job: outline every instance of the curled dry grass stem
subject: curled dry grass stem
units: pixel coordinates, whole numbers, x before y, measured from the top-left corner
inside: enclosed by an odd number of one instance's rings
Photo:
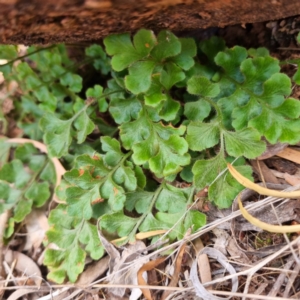
[[[228,164],[228,169],[231,174],[238,182],[244,186],[257,192],[260,194],[284,198],[300,198],[300,191],[295,191],[287,192],[277,191],[262,187],[252,182],[241,174],[230,164]],[[239,193],[238,198],[237,197],[240,210],[244,218],[257,227],[270,232],[277,233],[287,233],[296,232],[300,231],[300,225],[295,225],[289,226],[291,225],[284,226],[272,225],[265,222],[260,221],[259,219],[255,218],[249,214],[247,210],[244,208]]]
[[[228,169],[231,174],[239,183],[245,187],[253,190],[259,193],[259,194],[276,197],[283,198],[300,198],[300,191],[282,192],[262,187],[254,183],[247,178],[245,177],[236,170],[232,165],[228,163],[227,165]]]

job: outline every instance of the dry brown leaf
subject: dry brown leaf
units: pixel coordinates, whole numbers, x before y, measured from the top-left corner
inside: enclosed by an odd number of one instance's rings
[[[261,181],[270,183],[279,184],[279,182],[275,175],[274,175],[263,161],[255,160],[251,160],[250,162],[255,172],[258,176]]]
[[[227,255],[226,248],[227,247],[230,236],[229,235],[225,230],[217,228],[212,229],[213,233],[216,237],[214,240],[214,248],[218,250],[225,255]]]
[[[37,293],[37,290],[23,289],[25,288],[17,290],[10,295],[7,299],[8,300],[14,300],[21,299],[21,298],[22,296],[27,295],[33,293]],[[22,298],[23,299],[28,299],[26,298]]]
[[[276,143],[278,144],[272,145],[268,144],[267,147],[266,151],[257,158],[259,160],[263,160],[271,157],[275,155],[280,152],[288,146],[288,144]]]
[[[109,258],[110,260],[109,256],[105,256],[99,260],[89,265],[85,271],[81,274],[80,275],[76,283],[76,286],[79,286],[84,288],[88,287],[86,286],[91,283],[104,273],[108,268]]]
[[[27,233],[26,239],[26,243],[24,247],[24,250],[30,250],[33,248],[35,252],[38,248],[39,248],[43,241],[46,232],[49,228],[48,220],[45,214],[45,213],[46,212],[41,209],[35,209],[30,212],[30,214],[26,216],[25,221]]]
[[[289,147],[287,148],[286,148],[282,151],[276,154],[278,156],[282,158],[284,158],[290,161],[294,162],[298,164],[300,164],[300,152],[296,150]]]
[[[297,176],[291,175],[287,173],[284,173],[284,178],[288,184],[292,185],[293,186],[300,185],[300,178]]]
[[[231,257],[234,257],[234,260],[241,263],[246,264],[251,264],[251,262],[247,255],[238,247],[236,242],[234,238],[232,237],[230,237],[227,248],[226,248]]]
[[[274,175],[275,177],[284,179],[284,173],[282,172],[276,171],[278,170],[271,169],[270,170]]]
[[[139,270],[137,274],[138,282],[139,285],[147,285],[147,282],[144,280],[143,275],[144,272],[149,271],[153,269],[163,262],[166,258],[167,257],[163,257],[152,261],[150,261],[143,265]],[[149,289],[142,288],[144,289],[141,289],[145,298],[148,300],[153,300]]]
[[[14,108],[13,100],[10,98],[5,98],[2,103],[2,111],[4,115],[6,115],[10,113]]]
[[[30,258],[24,254],[20,252],[14,251],[8,249],[5,254],[4,259],[7,263],[7,264],[11,265],[16,260],[15,269],[18,271],[23,274],[25,274],[28,276],[32,276],[32,278],[35,282],[39,288],[42,282],[42,277],[40,269],[34,261]]]

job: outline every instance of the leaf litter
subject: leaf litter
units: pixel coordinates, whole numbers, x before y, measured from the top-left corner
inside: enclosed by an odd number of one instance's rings
[[[41,246],[41,239],[46,229],[44,223],[46,216],[44,212],[39,216],[34,218],[37,224],[31,224],[25,220],[25,233],[31,237],[26,239],[26,244],[20,237],[13,239],[13,247],[27,251],[28,256],[18,251],[12,251],[1,245],[1,251],[5,252],[3,264],[7,276],[1,282],[3,289],[17,290],[9,296],[8,300],[22,299],[23,295],[30,293],[40,294],[39,299],[74,299],[84,296],[88,299],[100,299],[107,291],[120,297],[134,299],[139,298],[130,298],[131,290],[128,294],[128,289],[141,289],[146,299],[176,299],[176,293],[182,299],[189,295],[190,299],[227,299],[219,296],[227,296],[233,299],[289,299],[297,297],[299,284],[298,275],[300,267],[298,253],[300,246],[298,233],[290,235],[288,243],[282,239],[279,249],[274,247],[275,238],[269,235],[263,243],[261,248],[253,249],[255,244],[250,241],[255,230],[253,227],[243,228],[232,224],[241,215],[240,211],[225,212],[219,209],[219,218],[213,220],[196,233],[186,236],[182,240],[166,246],[161,245],[159,250],[149,251],[145,244],[139,241],[132,245],[117,248],[103,237],[101,242],[107,246],[105,248],[110,257],[110,262],[107,256],[92,264],[81,274],[75,285],[56,286],[49,282],[43,283],[42,274],[38,265],[31,259]],[[290,205],[299,200],[283,201],[272,216],[267,216],[268,223],[289,223],[297,217],[299,206]],[[262,211],[256,216],[263,219],[264,211],[270,203],[274,204],[280,200],[269,197],[262,199],[253,194],[249,197],[252,204],[245,207],[252,213]],[[281,149],[287,145],[278,147],[275,151],[268,150],[264,159],[276,155],[284,159],[289,159],[299,165],[300,160],[298,151],[292,148]],[[285,189],[284,183],[297,184],[297,176],[272,170],[273,174],[280,182],[279,190]],[[154,270],[159,278],[159,285],[152,285],[140,274]],[[57,184],[66,170],[53,160],[57,176]],[[134,92],[139,91],[140,87],[131,86],[130,76],[135,76],[133,67],[125,84]],[[174,271],[169,279],[167,275],[167,262],[175,265]],[[292,193],[299,187],[295,186],[284,194],[271,194],[278,196],[298,195]],[[262,182],[266,177],[266,170],[258,169]],[[191,258],[190,265],[185,265],[185,256]],[[199,248],[196,244],[197,240],[206,245]],[[259,192],[266,193],[266,189],[257,188]],[[231,226],[232,236],[228,237],[228,230]],[[34,145],[44,153],[45,148]],[[276,189],[274,185],[266,186],[270,189]],[[156,292],[164,289],[162,296]],[[21,141],[16,139],[10,142],[17,143]],[[187,254],[188,244],[192,246]],[[217,244],[221,251],[214,249]],[[90,132],[92,128],[86,128],[86,132]],[[110,274],[104,275],[109,268]],[[287,212],[283,218],[282,211]],[[40,214],[33,209],[32,213]],[[187,278],[182,275],[188,273]],[[229,284],[226,280],[233,280]],[[14,285],[7,286],[14,281]],[[143,55],[137,51],[137,55]],[[263,256],[258,254],[264,252]],[[0,216],[4,218],[9,216]]]

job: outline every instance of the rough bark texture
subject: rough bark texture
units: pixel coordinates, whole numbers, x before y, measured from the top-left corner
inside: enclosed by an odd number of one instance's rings
[[[283,18],[300,14],[300,0],[250,0],[246,1],[236,0],[42,0],[0,0],[0,43],[25,44],[38,44],[64,42],[70,42],[98,40],[109,34],[128,31],[132,32],[142,28],[152,29],[156,31],[167,28],[175,32],[185,31],[211,27],[221,27],[241,23],[252,23]]]

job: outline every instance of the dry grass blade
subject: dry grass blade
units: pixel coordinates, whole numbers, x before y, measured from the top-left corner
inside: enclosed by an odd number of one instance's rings
[[[257,300],[290,300],[290,298],[276,297],[269,296],[265,296],[253,294],[247,293],[247,295],[244,295],[240,293],[235,293],[223,291],[211,291],[213,294],[217,294],[227,296],[236,297],[240,297],[235,299],[240,299],[244,296],[243,300],[244,299],[252,299],[250,298]],[[219,298],[222,299],[226,299],[224,298]]]
[[[181,247],[178,253],[175,264],[175,268],[174,273],[170,282],[169,287],[174,287],[177,285],[179,277],[181,267],[182,263],[183,256],[186,248],[186,243],[184,243]],[[173,292],[169,290],[165,290],[161,298],[161,300],[164,300]]]
[[[298,276],[299,276],[300,266],[299,264],[296,264],[293,270],[294,272],[288,277],[288,281],[286,285],[285,290],[283,294],[283,297],[287,298],[291,292],[291,290],[293,287],[293,285]]]
[[[98,277],[102,275],[108,268],[109,258],[109,256],[106,256],[101,259],[88,266],[86,270],[80,275],[76,283],[76,285],[80,287],[80,286],[84,287],[84,288]]]
[[[141,240],[145,239],[158,235],[164,234],[168,231],[166,230],[154,230],[156,231],[143,232],[137,233],[135,236],[135,237],[137,240]],[[129,237],[127,236],[117,239],[111,241],[112,244],[117,245],[118,245],[118,243],[123,241],[127,239]]]
[[[283,198],[300,198],[300,191],[287,192],[277,191],[262,187],[252,182],[247,178],[240,174],[232,165],[228,163],[227,166],[229,171],[234,178],[242,185],[259,193],[259,194],[276,197]]]
[[[261,295],[261,293],[263,293],[268,285],[268,283],[266,282],[262,282],[264,283],[260,283],[259,287],[257,289],[254,293],[256,295]],[[251,300],[254,300],[254,298],[251,298]]]
[[[280,293],[280,289],[281,289],[283,285],[285,280],[286,280],[287,276],[285,272],[282,272],[277,278],[277,279],[273,286],[271,290],[268,294],[268,296],[275,296]],[[294,258],[292,255],[287,259],[287,263],[286,263],[283,268],[284,270],[288,270],[291,268],[295,261],[294,262]]]
[[[252,224],[264,230],[275,233],[287,233],[296,232],[300,231],[300,225],[286,225],[282,226],[272,225],[261,221],[254,217],[249,214],[247,210],[243,207],[242,202],[239,194],[238,199],[239,208],[244,218],[250,222]]]
[[[163,262],[166,258],[164,257],[154,260],[149,262],[143,265],[139,270],[137,276],[138,274],[138,284],[139,286],[143,285],[143,286],[147,285],[147,284],[142,275],[143,275],[144,272],[147,271],[151,270]],[[144,297],[148,300],[152,300],[152,297],[149,289],[143,288],[140,289],[142,290]]]

